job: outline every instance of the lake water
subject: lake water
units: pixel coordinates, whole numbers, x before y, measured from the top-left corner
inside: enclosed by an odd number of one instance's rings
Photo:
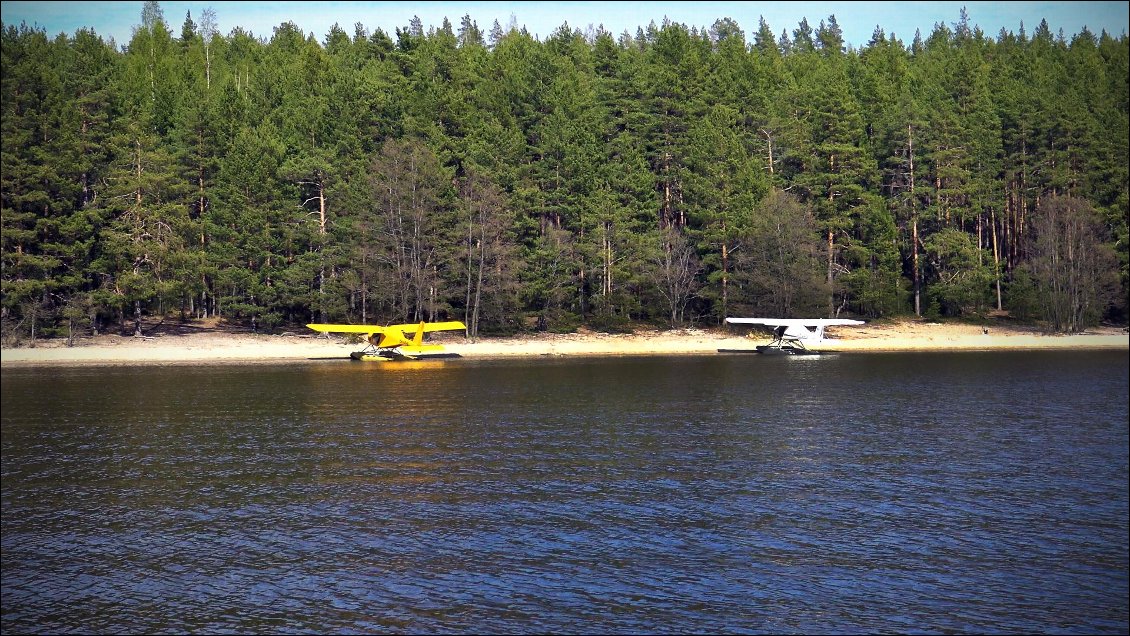
[[[334,360],[277,365],[103,367],[4,370],[2,380],[2,632],[126,632],[828,633],[832,632],[1127,633],[1128,626],[1128,357],[1126,352],[847,354],[805,358],[754,355],[428,362],[387,365]]]

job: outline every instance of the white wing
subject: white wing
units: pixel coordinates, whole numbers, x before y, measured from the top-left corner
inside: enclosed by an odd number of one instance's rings
[[[833,326],[862,325],[863,321],[848,319],[784,319],[762,318],[726,318],[726,323],[757,325],[780,328],[784,330],[774,330],[778,338],[785,340],[813,342],[818,343],[824,340],[824,327]]]
[[[726,323],[737,324],[748,324],[772,326],[801,327],[817,327],[859,325],[865,324],[864,321],[848,319],[790,319],[768,318],[726,318]]]

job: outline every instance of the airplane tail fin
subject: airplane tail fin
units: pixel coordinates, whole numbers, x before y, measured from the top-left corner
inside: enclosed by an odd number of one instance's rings
[[[422,345],[423,336],[425,331],[425,322],[421,321],[414,336],[412,340],[412,345],[417,347]]]

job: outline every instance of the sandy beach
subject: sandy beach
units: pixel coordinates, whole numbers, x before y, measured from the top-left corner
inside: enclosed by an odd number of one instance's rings
[[[347,358],[350,352],[364,348],[337,335],[291,332],[274,335],[239,333],[190,326],[170,326],[157,335],[138,338],[113,335],[81,338],[68,348],[64,339],[37,341],[34,347],[0,348],[0,363],[3,367],[36,366],[67,366],[93,364],[156,364],[242,362],[271,362]],[[983,326],[905,320],[828,329],[829,340],[819,348],[826,351],[853,352],[1094,349],[1130,351],[1130,336],[1124,328],[1104,327],[1073,335],[1049,335],[1033,327]],[[748,349],[770,342],[767,335],[743,329],[720,329],[640,330],[631,334],[608,334],[584,331],[570,334],[540,334],[501,338],[482,338],[474,343],[454,333],[430,334],[428,342],[445,345],[446,351],[467,358],[501,358],[555,356],[698,355],[721,355],[719,349]]]

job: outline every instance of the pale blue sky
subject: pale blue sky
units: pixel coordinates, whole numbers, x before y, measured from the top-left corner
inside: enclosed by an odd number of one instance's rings
[[[1030,35],[1043,18],[1055,34],[1062,30],[1068,40],[1085,26],[1098,36],[1104,29],[1116,37],[1128,32],[1129,2],[950,2],[946,1],[860,2],[428,2],[231,2],[207,0],[160,2],[166,21],[177,34],[188,10],[198,22],[201,11],[210,6],[216,12],[220,32],[226,35],[237,25],[257,36],[269,38],[277,25],[290,20],[322,42],[335,21],[350,35],[357,21],[371,31],[381,28],[393,38],[396,27],[405,27],[413,16],[419,16],[426,30],[440,26],[446,16],[457,31],[462,16],[469,15],[486,34],[496,19],[505,28],[512,21],[542,39],[565,23],[582,30],[602,25],[615,36],[626,30],[633,34],[653,20],[658,26],[665,18],[694,27],[710,27],[717,18],[732,17],[751,40],[762,15],[778,38],[783,30],[791,32],[804,17],[814,29],[830,15],[835,15],[849,46],[865,46],[876,26],[909,44],[918,28],[926,38],[938,22],[952,27],[964,6],[972,23],[994,39],[1002,28],[1018,33],[1021,23]],[[42,27],[51,37],[61,32],[71,35],[80,27],[90,27],[105,38],[113,37],[120,46],[129,42],[133,28],[139,24],[143,1],[99,2],[6,1],[1,2],[3,24]]]

